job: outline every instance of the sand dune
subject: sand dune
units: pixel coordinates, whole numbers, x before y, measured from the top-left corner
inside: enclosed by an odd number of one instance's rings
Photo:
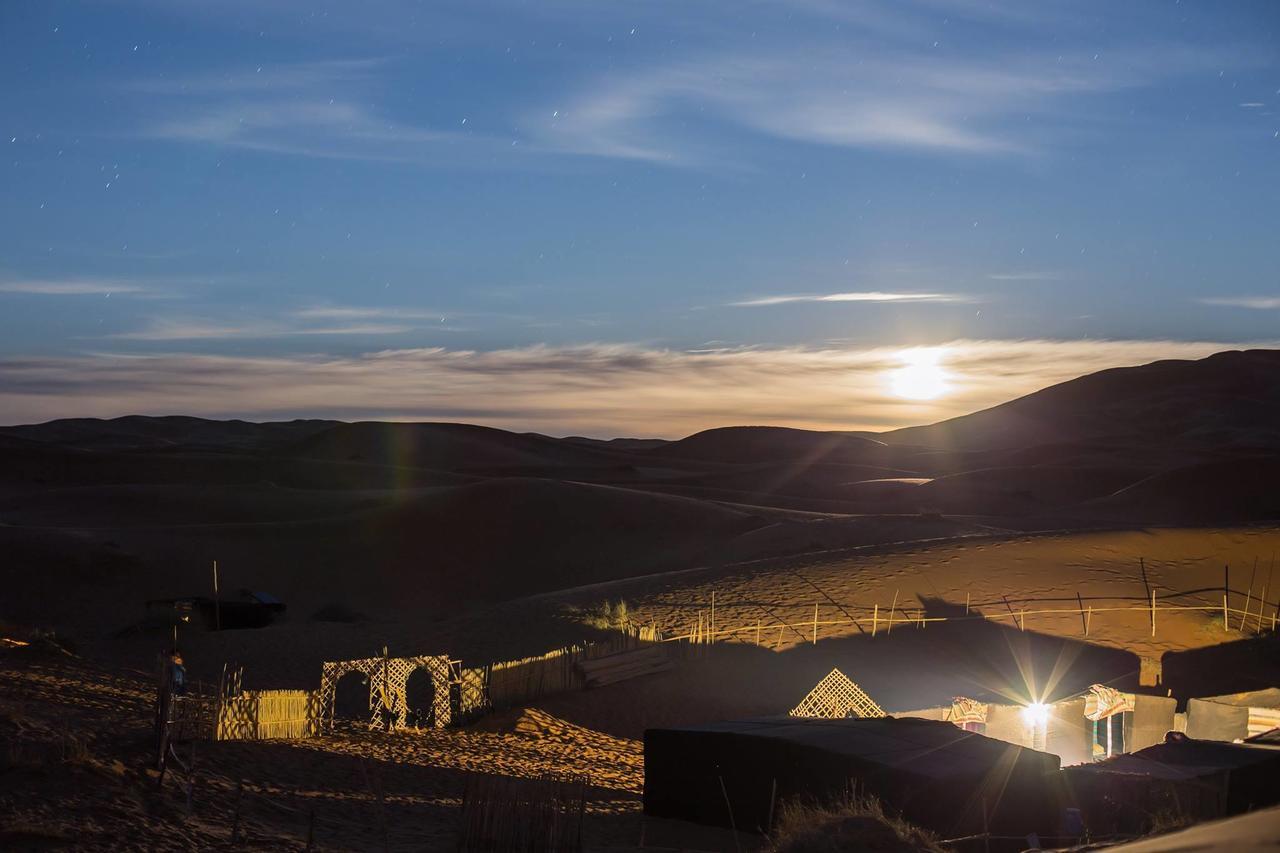
[[[620,452],[579,442],[562,441],[535,434],[518,434],[486,427],[453,423],[387,423],[363,422],[337,425],[286,448],[287,454],[305,457],[457,471],[478,470],[495,467],[564,465],[601,466],[622,464],[625,459]]]
[[[850,433],[812,431],[768,426],[743,426],[710,429],[651,450],[650,454],[664,457],[728,463],[757,463],[770,460],[802,460],[812,463],[820,462],[879,466],[886,457],[886,448],[878,441]]]
[[[1178,524],[1199,524],[1263,520],[1280,518],[1280,456],[1204,463],[1156,474],[1088,505],[1086,512],[1107,518],[1149,523]]]
[[[1052,443],[1093,441],[1113,437],[1158,444],[1172,450],[1225,445],[1240,449],[1252,447],[1280,447],[1280,350],[1227,351],[1196,361],[1168,360],[1137,367],[1110,369],[1065,382],[990,409],[929,426],[907,428],[883,434],[880,439],[893,444],[909,443],[944,448],[978,449],[1020,447]]]

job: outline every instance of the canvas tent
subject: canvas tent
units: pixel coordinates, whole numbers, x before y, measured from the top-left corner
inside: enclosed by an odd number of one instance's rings
[[[1051,835],[1058,817],[1050,791],[1059,762],[1056,757],[961,730],[950,723],[906,718],[821,719],[782,717],[722,722],[672,729],[653,729],[645,732],[645,814],[766,832],[780,802],[794,797],[832,798],[854,787],[875,796],[912,821],[944,834],[960,835],[982,831],[984,814],[993,831],[1023,835],[1032,831]]]
[[[1280,726],[1280,689],[1269,689],[1194,699],[1188,701],[1186,734],[1192,738],[1223,741],[1243,740]]]
[[[1069,791],[1085,815],[1086,824],[1093,833],[1142,832],[1149,828],[1132,822],[1162,811],[1183,813],[1203,820],[1226,816],[1280,803],[1280,787],[1275,781],[1280,773],[1280,751],[1270,748],[1193,739],[1181,734],[1171,734],[1160,744],[1094,764],[1068,768],[1064,773]]]
[[[1176,701],[1169,697],[1119,691],[1103,685],[1095,685],[1086,692],[1044,705],[1044,720],[1029,720],[1025,705],[1010,703],[985,703],[965,697],[955,697],[951,705],[903,712],[896,715],[946,721],[993,738],[1026,747],[1042,746],[1043,750],[1058,756],[1064,766],[1095,761],[1162,742],[1167,732],[1175,728]]]

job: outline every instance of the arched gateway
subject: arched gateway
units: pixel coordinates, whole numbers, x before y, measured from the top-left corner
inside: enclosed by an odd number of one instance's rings
[[[320,693],[321,720],[327,719],[329,727],[333,725],[335,692],[338,681],[347,673],[358,672],[364,676],[369,688],[369,728],[394,730],[407,728],[408,705],[406,699],[406,685],[410,674],[422,667],[430,676],[432,688],[432,704],[429,723],[431,728],[443,728],[452,721],[450,686],[453,680],[450,659],[446,656],[420,656],[393,658],[385,656],[371,658],[323,663]]]

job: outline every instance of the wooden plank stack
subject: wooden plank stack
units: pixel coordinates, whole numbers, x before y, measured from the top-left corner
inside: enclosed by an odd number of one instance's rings
[[[580,660],[577,665],[587,688],[597,687],[668,670],[673,666],[666,649],[661,643],[589,660]]]

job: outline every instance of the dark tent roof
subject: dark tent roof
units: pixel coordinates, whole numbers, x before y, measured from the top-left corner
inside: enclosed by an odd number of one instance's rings
[[[834,720],[786,717],[776,717],[710,723],[683,727],[671,731],[717,733],[793,743],[935,779],[985,774],[995,763],[1007,760],[1011,744],[963,730],[948,722],[906,717],[856,718]],[[1057,769],[1056,757],[1044,753],[1048,770]]]
[[[1078,768],[1085,772],[1112,772],[1138,774],[1169,780],[1182,780],[1198,778],[1226,770],[1232,770],[1270,762],[1280,765],[1280,757],[1275,750],[1246,745],[1188,738],[1183,737],[1169,740],[1127,755],[1120,755],[1099,763]]]

